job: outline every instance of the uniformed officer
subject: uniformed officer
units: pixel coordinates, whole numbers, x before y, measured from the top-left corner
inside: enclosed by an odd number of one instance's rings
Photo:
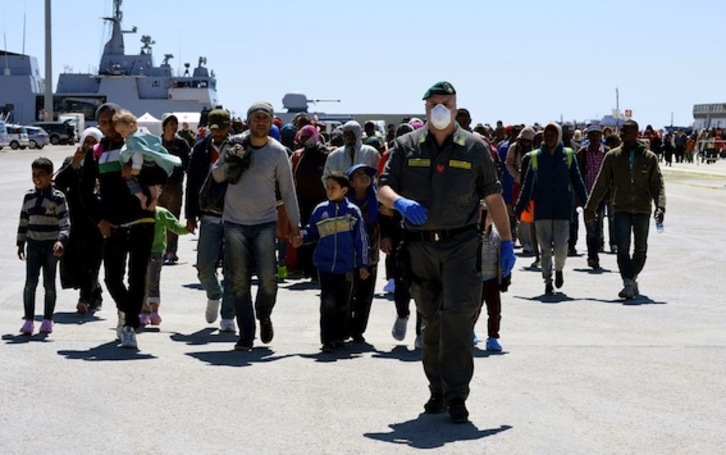
[[[485,200],[495,225],[502,236],[501,264],[503,276],[510,275],[515,260],[507,211],[501,195],[502,188],[488,150],[482,141],[459,126],[454,120],[457,110],[455,89],[449,82],[437,82],[424,95],[427,123],[425,127],[396,139],[380,181],[379,199],[381,203],[400,212],[404,218],[404,240],[410,259],[408,268],[412,295],[425,322],[423,337],[423,364],[432,396],[424,406],[425,413],[438,413],[447,408],[452,422],[462,423],[468,421],[468,412],[465,405],[473,372],[473,316],[480,303],[481,283],[477,266],[479,239],[477,227],[481,199]]]

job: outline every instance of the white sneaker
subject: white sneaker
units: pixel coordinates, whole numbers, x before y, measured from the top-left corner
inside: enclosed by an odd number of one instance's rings
[[[220,299],[208,299],[206,309],[205,315],[207,323],[211,324],[215,322],[218,316],[220,307]]]
[[[227,332],[234,333],[236,332],[236,328],[235,321],[234,319],[221,319],[220,324],[220,332]]]
[[[405,339],[407,328],[408,317],[402,318],[398,317],[395,322],[392,329],[392,334],[393,338],[399,341],[403,341]]]
[[[417,336],[414,343],[414,347],[417,349],[421,349],[423,348],[423,344],[422,335],[417,335]]]
[[[137,344],[135,331],[132,327],[128,326],[124,326],[122,330],[121,337],[121,347],[124,348],[137,349]]]
[[[383,292],[389,294],[394,293],[395,289],[395,280],[393,279],[389,279],[383,288]]]

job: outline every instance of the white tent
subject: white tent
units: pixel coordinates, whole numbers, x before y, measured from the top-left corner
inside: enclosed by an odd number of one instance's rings
[[[148,112],[143,115],[137,119],[137,123],[139,127],[143,127],[153,134],[160,136],[162,133],[161,121],[149,113]]]

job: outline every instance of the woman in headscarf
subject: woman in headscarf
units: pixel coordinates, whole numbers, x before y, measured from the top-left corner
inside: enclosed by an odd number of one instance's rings
[[[101,307],[102,297],[102,290],[98,278],[102,257],[102,248],[103,240],[97,227],[84,211],[78,188],[85,155],[92,152],[94,145],[98,143],[103,136],[102,132],[93,126],[84,130],[80,139],[79,145],[74,155],[67,157],[55,177],[55,186],[65,194],[68,203],[72,227],[65,253],[60,259],[60,275],[62,288],[66,289],[70,288],[79,289],[80,293],[77,305],[77,312],[82,315],[90,311],[96,311]]]

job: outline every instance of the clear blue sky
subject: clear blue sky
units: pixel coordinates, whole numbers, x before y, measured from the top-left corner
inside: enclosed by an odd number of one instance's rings
[[[459,107],[469,107],[475,122],[526,123],[599,118],[615,108],[615,89],[619,89],[621,110],[632,109],[635,120],[658,127],[671,124],[691,125],[693,103],[726,102],[723,79],[726,69],[726,0],[678,2],[674,0],[548,1],[423,0],[417,1],[379,0],[357,1],[321,0],[298,1],[194,0],[123,0],[124,29],[136,25],[139,33],[126,36],[126,53],[139,51],[141,34],[150,34],[155,41],[154,52],[158,65],[165,53],[175,54],[174,69],[189,61],[194,67],[200,54],[208,58],[208,67],[216,72],[220,102],[238,114],[257,100],[269,100],[279,111],[284,93],[303,92],[311,99],[341,99],[340,104],[321,104],[312,108],[330,113],[413,113],[423,111],[422,95],[428,86],[439,80],[448,80],[457,88]],[[99,18],[112,13],[112,0],[53,0],[53,85],[65,67],[77,72],[95,71],[110,30]],[[2,27],[9,51],[23,51],[23,15],[26,11],[25,53],[36,56],[44,72],[44,0],[1,0]]]

